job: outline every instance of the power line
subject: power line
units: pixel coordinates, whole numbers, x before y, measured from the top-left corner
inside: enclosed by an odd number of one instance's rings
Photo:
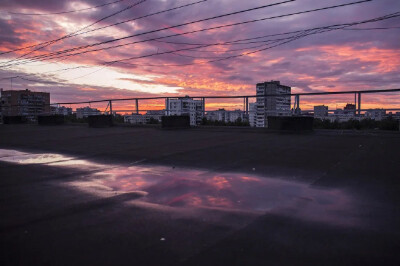
[[[285,44],[310,35],[321,33],[328,31],[337,30],[352,26],[352,25],[356,25],[361,24],[367,22],[358,22],[356,23],[348,24],[341,27],[335,26],[326,27],[322,29],[318,29],[314,32],[313,32],[309,30],[305,30],[303,34],[299,34],[296,36],[294,36],[283,42],[270,46],[253,51],[240,54],[226,57],[222,58],[218,58],[207,62],[208,63],[216,62],[244,56],[257,53]],[[105,67],[108,65],[110,65],[123,61],[148,57],[156,55],[159,55],[173,53],[180,51],[190,50],[194,48],[183,48],[185,49],[181,49],[173,51],[168,51],[166,52],[147,55],[137,57],[133,57],[124,59],[117,60],[106,62],[104,63]],[[211,45],[205,45],[202,47],[207,47]],[[369,21],[374,21],[378,19],[373,19]]]
[[[90,27],[98,23],[111,17],[121,13],[130,9],[147,1],[148,0],[141,0],[124,8],[118,11],[104,17],[70,34],[66,35],[62,37],[51,41],[44,45],[33,50],[18,57],[7,62],[5,63],[9,63],[14,62],[14,61],[24,57],[32,53],[48,46],[66,38],[70,35],[73,34],[77,33]]]
[[[156,53],[143,56],[134,59],[144,58],[156,55],[171,54],[180,51],[187,51],[216,45],[220,45],[217,43],[215,44],[204,45],[197,47],[193,47],[181,49],[170,51],[160,53]],[[66,80],[69,81],[81,78],[90,75],[116,63],[117,62],[105,62],[101,68],[89,73],[75,78],[70,79]],[[43,73],[57,72],[69,70],[72,70],[80,68],[90,68],[92,67],[79,66],[77,67],[65,68],[65,69],[50,71],[49,71]],[[280,39],[276,39],[278,40],[272,40],[276,42],[281,41],[281,39]],[[11,77],[14,78],[21,78],[21,76],[14,76],[16,77]],[[118,63],[128,64],[130,63],[124,63],[120,61],[118,61]],[[26,76],[30,76],[35,74],[27,74],[29,75],[24,75]],[[0,79],[0,80],[5,79],[9,79],[10,77],[8,78],[4,78]],[[249,47],[251,48],[247,48],[247,49],[256,48],[254,47]],[[212,62],[213,61],[208,61],[208,62]],[[262,46],[266,46],[264,45],[266,44],[262,45]],[[187,65],[191,65],[193,64],[189,64]],[[284,40],[287,39],[286,37]],[[223,57],[220,58],[224,59]],[[260,46],[256,46],[259,47],[261,47]],[[129,59],[132,60],[132,59],[133,58]],[[207,62],[203,62],[206,63],[208,63]]]
[[[95,9],[106,6],[114,4],[120,2],[125,1],[127,0],[116,0],[118,1],[110,2],[106,3],[95,6],[85,8],[74,10],[65,11],[49,13],[28,13],[14,12],[8,11],[9,14],[16,15],[38,16],[46,16],[53,15],[66,14],[84,11]]]
[[[283,4],[296,1],[297,0],[286,0],[281,2],[265,5],[238,11],[206,18],[180,24],[149,31],[131,35],[115,39],[113,39],[93,44],[78,47],[57,52],[57,54],[73,51],[84,49],[100,45],[130,38],[145,35],[162,31],[175,28],[189,25],[201,22],[212,20],[219,18],[225,17],[238,14],[252,11],[266,8]],[[371,0],[364,0],[360,2],[373,1]],[[54,53],[50,53],[49,55],[53,54]]]
[[[65,37],[64,39],[65,39],[76,36],[91,32],[97,31],[106,28],[114,26],[125,23],[134,21],[145,18],[164,13],[168,12],[187,7],[208,1],[209,0],[202,0],[200,1],[199,1],[183,5],[156,12],[145,15],[131,19],[126,20],[121,22],[115,23],[97,28],[90,30],[82,32],[70,34]],[[34,47],[51,42],[52,41],[46,41],[48,42],[44,42],[33,45],[27,46],[22,48],[14,49],[9,51],[3,52],[0,53],[0,55],[9,53],[17,51],[23,50]]]
[[[230,27],[252,23],[262,21],[285,17],[319,11],[341,7],[353,5],[373,1],[371,0],[364,0],[360,1],[354,2],[344,4],[331,6],[315,9],[297,12],[258,19],[228,24],[197,30],[154,38],[122,44],[108,47],[84,51],[73,54],[68,54],[64,56],[73,56],[90,52],[107,50],[129,45],[151,41],[172,37],[180,36],[194,33]],[[61,58],[56,56],[58,55],[84,49],[129,38],[135,37],[164,30],[196,23],[203,21],[214,19],[222,16],[226,16],[234,14],[240,12],[240,13],[247,12],[254,9],[248,9],[235,12],[208,18],[194,21],[172,26],[150,31],[132,35],[88,45],[73,48],[51,53],[45,55],[28,58],[29,59]],[[289,1],[285,1],[284,2],[276,3],[271,5],[276,5],[286,3]],[[10,65],[3,65],[4,68]],[[257,8],[265,8],[265,6]]]
[[[299,34],[295,36],[288,38],[284,38],[289,40],[279,43],[280,39],[275,41],[279,44],[267,47],[266,47],[262,49],[249,52],[233,56],[225,57],[220,58],[209,61],[203,63],[217,62],[218,61],[226,60],[243,56],[274,48],[275,47],[294,41],[300,38],[306,37],[306,36],[318,33],[322,33],[324,31],[319,30],[312,33],[307,33],[310,32],[306,30],[303,34]],[[103,67],[92,72],[86,74],[72,79],[68,79],[67,81],[75,80],[83,77],[88,76],[103,69],[116,63],[121,63],[121,59],[117,61],[105,62]],[[200,47],[198,47],[194,48],[190,48],[186,48],[173,51],[168,51],[166,52],[153,54],[142,56],[135,58],[136,59],[148,57],[155,55],[170,54],[172,54],[178,51],[184,51],[191,50],[195,49]],[[200,48],[211,46],[212,45],[203,45],[205,46],[201,46]],[[338,30],[336,29],[325,29],[328,30]],[[132,61],[133,58],[128,59]]]
[[[389,14],[384,16],[362,21],[352,22],[353,23],[337,24],[331,25],[302,30],[288,32],[275,34],[271,34],[244,39],[239,39],[225,42],[221,43],[216,43],[202,44],[197,47],[193,47],[189,48],[176,50],[163,53],[156,53],[146,56],[146,57],[168,53],[175,53],[179,51],[189,51],[212,46],[224,45],[229,43],[240,42],[257,39],[259,39],[271,36],[280,36],[295,33],[300,33],[296,36],[290,36],[285,38],[265,40],[263,41],[265,44],[269,42],[277,42],[281,41],[290,40],[296,37],[301,36],[305,34],[309,35],[311,34],[322,33],[328,30],[341,30],[352,26],[375,22],[385,20],[396,17],[400,16],[400,12],[395,13]],[[64,68],[66,69],[48,71],[41,74],[71,70],[82,68],[90,68],[94,66],[76,66],[78,67]],[[182,66],[198,64],[200,63],[190,63],[188,64],[175,64],[161,65],[149,64],[146,66]],[[135,64],[123,62],[119,60],[118,63],[129,65],[144,65],[142,64]],[[0,79],[0,80],[5,79],[14,78],[16,77],[8,77]],[[209,63],[215,60],[210,60],[212,61],[200,62],[203,63]],[[252,49],[257,47],[248,47],[244,49]],[[139,59],[137,58],[132,58],[128,60]],[[35,75],[33,74],[27,74],[26,76]],[[110,63],[111,62],[106,62],[102,64]]]
[[[357,31],[368,30],[380,30],[395,29],[400,29],[400,25],[399,27],[383,27],[367,28],[356,28],[344,29],[347,30]]]

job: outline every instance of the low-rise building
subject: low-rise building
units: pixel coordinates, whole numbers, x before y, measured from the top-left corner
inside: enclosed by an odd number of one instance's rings
[[[232,122],[232,123],[237,121],[238,119],[245,120],[245,113],[241,110],[237,109],[239,110],[230,111],[223,109],[219,109],[219,110],[207,112],[206,117],[209,120],[213,121]]]
[[[353,113],[353,110],[336,109],[334,112],[333,117],[334,117],[336,121],[341,122],[346,122],[350,120],[354,120],[356,118],[355,114],[355,110]]]
[[[368,109],[365,114],[365,118],[369,118],[378,121],[380,121],[386,118],[386,110],[384,109]]]
[[[65,116],[72,115],[72,108],[70,108],[63,106],[57,107],[51,106],[51,113],[55,115],[63,115]]]
[[[151,118],[152,119],[153,119],[159,122],[161,122],[162,116],[165,116],[165,110],[149,110],[151,111],[147,111],[145,115],[149,122]]]
[[[161,118],[165,115],[165,110],[154,110],[152,111],[147,111],[147,113],[143,115],[141,114],[132,113],[131,115],[125,115],[124,117],[124,121],[125,123],[136,124],[146,124],[151,123],[152,118],[154,121],[161,122]]]
[[[133,113],[130,115],[125,115],[124,117],[124,121],[125,123],[136,124],[146,124],[147,120],[145,116],[141,114],[137,114]]]
[[[321,119],[323,120],[324,119],[327,117],[328,117],[328,106],[322,105],[318,106],[314,106],[314,118]]]
[[[80,119],[85,118],[89,116],[97,115],[101,115],[101,111],[97,109],[93,108],[86,106],[88,107],[78,108],[76,110],[76,117]]]
[[[208,111],[206,114],[206,118],[211,121],[225,121],[226,110],[224,109],[219,109],[215,111]]]

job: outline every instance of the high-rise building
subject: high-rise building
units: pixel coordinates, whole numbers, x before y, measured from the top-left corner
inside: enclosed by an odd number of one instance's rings
[[[33,92],[29,90],[8,90],[4,91],[1,91],[1,97],[2,115],[7,116],[25,116],[29,120],[33,121],[36,120],[36,116],[42,114],[50,114],[50,93],[42,92]]]
[[[268,116],[291,116],[291,95],[286,95],[278,96],[281,94],[291,94],[291,87],[280,84],[280,81],[271,81],[269,82],[258,83],[256,86],[256,93],[257,97],[256,104],[256,112],[255,123],[256,127],[268,127]],[[276,96],[267,96],[269,95],[278,95]]]
[[[166,98],[166,108],[165,115],[169,116],[178,115],[186,115],[190,117],[190,125],[194,126],[200,124],[202,119],[204,116],[204,102],[201,100],[195,100],[186,95],[184,98]]]

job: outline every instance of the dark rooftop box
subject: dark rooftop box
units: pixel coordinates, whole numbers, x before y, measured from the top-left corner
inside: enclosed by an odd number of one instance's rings
[[[64,116],[62,115],[50,115],[46,116],[38,116],[38,124],[41,125],[59,125],[64,124]]]
[[[22,116],[3,116],[3,123],[6,124],[21,124],[27,122],[27,121],[26,117]]]
[[[112,116],[110,115],[95,115],[91,116],[88,116],[88,121],[89,127],[110,127],[113,125]]]
[[[297,131],[308,130],[312,130],[313,128],[313,122],[314,118],[309,116],[268,116],[268,129],[277,130],[290,130]]]
[[[162,116],[162,128],[190,128],[190,117],[188,116]]]

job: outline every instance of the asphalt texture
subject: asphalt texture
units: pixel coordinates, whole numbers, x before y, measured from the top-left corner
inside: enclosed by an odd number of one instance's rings
[[[134,165],[150,169],[162,166],[170,169],[169,174],[178,169],[198,170],[209,173],[239,173],[299,183],[331,195],[347,195],[355,205],[348,206],[338,198],[336,203],[352,213],[338,209],[329,214],[349,222],[345,224],[336,222],[319,209],[312,214],[320,219],[301,219],[307,215],[304,205],[313,200],[312,195],[284,212],[260,212],[223,208],[179,207],[140,201],[146,191],[131,191],[124,193],[111,191],[107,194],[91,193],[67,184],[83,182],[103,169],[86,167],[61,167],[50,164],[24,164],[0,160],[0,265],[400,265],[400,132],[364,131],[318,131],[300,134],[291,132],[280,133],[261,130],[227,129],[218,128],[177,130],[163,130],[158,128],[130,127],[90,128],[81,125],[47,126],[25,125],[0,125],[0,149],[34,153],[56,153],[103,165]]]

